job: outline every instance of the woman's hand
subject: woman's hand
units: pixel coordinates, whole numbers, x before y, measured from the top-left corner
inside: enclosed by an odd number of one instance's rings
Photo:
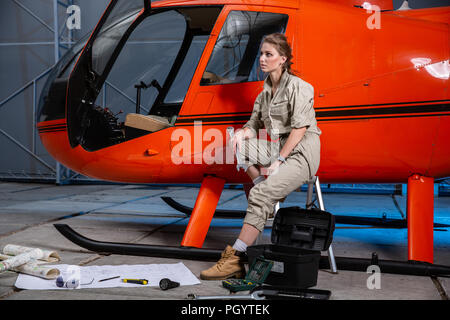
[[[237,129],[231,140],[232,150],[233,148],[233,154],[237,153],[236,152],[236,147],[238,147],[240,151],[242,141],[244,138],[244,130],[242,129]]]
[[[276,161],[272,163],[269,167],[265,168],[261,168],[261,173],[264,175],[268,176],[277,173],[282,162],[280,160],[276,160]]]

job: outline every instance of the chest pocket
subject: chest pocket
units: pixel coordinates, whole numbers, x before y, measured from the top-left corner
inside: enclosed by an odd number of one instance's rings
[[[280,133],[284,133],[290,131],[290,115],[289,102],[290,101],[286,100],[284,101],[280,101],[271,105],[269,112],[273,122],[273,126],[277,129],[278,129]]]

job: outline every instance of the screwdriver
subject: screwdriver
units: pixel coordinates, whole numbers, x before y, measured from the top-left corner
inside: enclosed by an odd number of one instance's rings
[[[148,280],[144,279],[122,279],[122,282],[126,283],[137,284],[146,285],[148,284]]]

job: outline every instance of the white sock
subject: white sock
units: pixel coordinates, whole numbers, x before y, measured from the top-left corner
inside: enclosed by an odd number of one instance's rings
[[[261,175],[252,180],[253,184],[255,185],[259,184],[259,183],[264,181],[265,180],[264,176]]]
[[[234,249],[241,252],[246,252],[247,248],[247,244],[241,240],[239,239],[237,239],[234,244],[233,246],[233,250]]]

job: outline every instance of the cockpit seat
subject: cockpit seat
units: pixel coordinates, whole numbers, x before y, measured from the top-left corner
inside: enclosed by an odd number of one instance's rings
[[[170,122],[166,118],[154,115],[145,115],[133,113],[130,113],[126,115],[125,126],[148,131],[153,132],[158,131],[171,126]]]

